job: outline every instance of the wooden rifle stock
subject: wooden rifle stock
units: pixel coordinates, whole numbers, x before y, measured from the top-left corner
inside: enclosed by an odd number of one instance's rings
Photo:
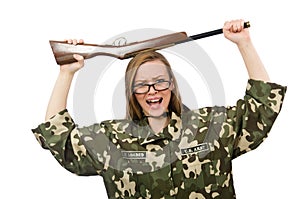
[[[100,55],[110,56],[115,57],[119,59],[125,59],[133,56],[139,53],[144,51],[157,50],[169,47],[178,44],[186,42],[219,34],[223,33],[222,29],[215,30],[188,37],[185,32],[179,32],[166,35],[142,41],[136,42],[131,43],[119,46],[109,45],[85,44],[79,44],[75,45],[62,41],[49,40],[56,62],[60,65],[67,64],[78,61],[73,58],[73,54],[78,54],[82,56],[87,59]],[[250,27],[250,23],[245,21],[244,25],[244,29]]]
[[[160,49],[172,46],[178,41],[186,40],[188,38],[185,32],[181,32],[170,34],[155,38],[139,42],[135,42],[120,46],[108,45],[84,44],[79,44],[75,45],[60,41],[56,41],[50,40],[50,44],[57,63],[59,65],[71,63],[77,61],[73,58],[73,54],[77,54],[81,55],[86,59],[88,59],[99,55],[103,55],[115,57],[119,59],[125,59],[134,56],[134,55],[143,51]]]

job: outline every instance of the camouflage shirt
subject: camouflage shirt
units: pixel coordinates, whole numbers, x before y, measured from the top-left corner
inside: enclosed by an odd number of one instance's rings
[[[102,175],[109,198],[176,198],[180,199],[191,198],[235,198],[232,174],[232,160],[240,155],[256,148],[266,137],[280,111],[286,88],[277,84],[249,79],[244,99],[238,100],[236,106],[226,107],[207,107],[185,112],[179,117],[172,112],[170,122],[159,134],[155,134],[149,126],[146,119],[140,121],[120,120],[112,120],[106,121],[86,127],[80,128],[74,123],[67,110],[62,111],[32,130],[42,147],[50,150],[53,155],[64,168],[78,175]]]

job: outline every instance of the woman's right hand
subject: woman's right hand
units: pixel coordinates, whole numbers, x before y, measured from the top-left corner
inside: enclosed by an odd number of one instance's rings
[[[76,54],[73,55],[73,57],[78,61],[69,64],[65,64],[60,66],[60,71],[66,73],[68,73],[72,75],[74,74],[80,69],[84,66],[84,57],[80,55]],[[76,39],[68,39],[64,41],[68,42],[67,43],[75,45],[79,44],[83,44],[85,42],[81,39],[77,41]]]

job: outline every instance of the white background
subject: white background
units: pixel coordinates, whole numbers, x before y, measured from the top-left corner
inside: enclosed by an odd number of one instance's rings
[[[87,43],[101,43],[114,36],[126,31],[143,28],[160,28],[175,31],[185,31],[191,35],[222,27],[225,20],[242,18],[251,22],[251,33],[253,41],[268,71],[272,81],[289,86],[282,111],[277,120],[267,140],[256,150],[242,156],[233,162],[234,181],[237,197],[242,199],[253,198],[261,199],[270,198],[298,198],[300,173],[299,156],[299,130],[298,126],[299,104],[297,97],[299,82],[299,18],[298,7],[295,1],[288,0],[284,1],[235,1],[231,0],[223,1],[184,1],[164,0],[140,1],[136,0],[118,1],[113,0],[101,1],[54,0],[48,1],[29,0],[25,1],[17,0],[2,1],[0,7],[1,35],[0,50],[1,62],[0,60],[1,123],[0,194],[0,198],[90,198],[106,198],[106,193],[101,177],[78,177],[61,168],[48,151],[42,150],[35,139],[30,130],[43,121],[48,100],[59,70],[55,62],[47,40],[62,40],[66,38],[84,38]],[[215,36],[197,42],[208,54],[215,64],[222,78],[226,96],[226,103],[233,105],[236,100],[243,96],[247,78],[246,70],[236,47],[221,36]]]

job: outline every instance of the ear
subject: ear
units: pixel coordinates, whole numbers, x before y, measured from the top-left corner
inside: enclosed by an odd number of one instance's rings
[[[170,80],[171,82],[169,89],[172,91],[175,87],[173,82],[173,78]]]

